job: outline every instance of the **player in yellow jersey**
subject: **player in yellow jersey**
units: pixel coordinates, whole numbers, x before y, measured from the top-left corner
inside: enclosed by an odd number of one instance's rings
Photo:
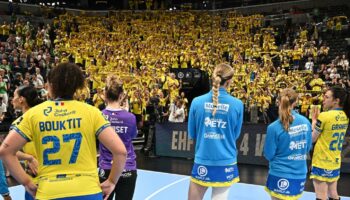
[[[126,150],[122,142],[109,123],[98,109],[87,104],[73,100],[72,99],[76,90],[83,87],[84,83],[84,79],[83,74],[79,67],[74,64],[68,63],[62,63],[52,69],[48,76],[48,87],[49,95],[53,100],[47,101],[28,110],[12,129],[0,147],[0,154],[1,158],[8,167],[11,173],[19,183],[23,185],[30,194],[39,200],[57,199],[62,200],[98,200],[107,199],[109,195],[113,190],[125,165],[126,157]],[[35,185],[19,164],[16,154],[28,141],[33,141],[39,164],[37,178],[37,185]],[[100,185],[97,172],[96,143],[97,138],[113,154],[113,162],[110,175],[107,180]]]
[[[323,102],[323,106],[326,111],[321,113],[315,112],[312,117],[313,137],[313,141],[316,141],[312,161],[311,178],[313,181],[317,200],[339,200],[340,198],[337,192],[337,182],[340,176],[341,156],[341,152],[345,135],[349,122],[350,111],[349,106],[350,94],[344,89],[340,87],[333,87],[326,91]]]
[[[12,102],[14,109],[19,109],[23,112],[21,113],[23,114],[31,108],[42,102],[42,101],[39,97],[36,89],[32,86],[20,86],[15,90],[14,95]],[[35,148],[33,142],[28,142],[23,148],[23,152],[21,151],[17,152],[17,156],[19,160],[24,160],[25,162],[25,169],[28,175],[29,174],[32,178],[33,176],[33,182],[36,183],[35,177],[37,174],[38,166],[38,162],[36,158],[37,156],[35,150]],[[32,196],[27,192],[25,194],[25,200],[34,200]],[[12,123],[12,126],[16,126],[22,119],[21,115],[19,118]]]

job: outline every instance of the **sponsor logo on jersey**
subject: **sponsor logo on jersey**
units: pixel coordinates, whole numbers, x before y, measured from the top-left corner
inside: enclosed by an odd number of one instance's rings
[[[199,166],[197,170],[198,175],[201,176],[206,176],[208,172],[207,168],[204,166]]]
[[[278,179],[277,185],[280,190],[284,190],[288,189],[289,185],[289,181],[286,179],[280,179],[279,181]]]
[[[304,149],[306,146],[307,142],[306,140],[302,140],[300,141],[291,141],[289,146],[290,150],[294,150],[298,149],[296,150]]]
[[[293,126],[289,128],[288,134],[292,137],[298,136],[302,134],[306,134],[304,133],[307,132],[309,129],[307,125],[306,124],[302,124],[302,125]]]
[[[209,133],[204,133],[204,138],[207,139],[225,139],[225,135],[213,132],[207,132]]]
[[[234,167],[227,167],[229,168],[225,168],[225,173],[230,173],[234,171]]]
[[[205,120],[205,122],[204,123],[206,127],[217,128],[224,128],[225,130],[227,122],[221,119],[218,119],[206,117]]]
[[[46,116],[48,116],[52,111],[52,107],[51,106],[47,107],[47,108],[43,110],[43,114]]]
[[[219,103],[216,108],[218,112],[219,111],[223,111],[228,112],[229,108],[229,104],[221,104]],[[207,110],[213,110],[214,106],[213,103],[208,103],[208,102],[204,104],[204,108]]]
[[[299,154],[296,154],[288,156],[288,160],[306,160],[307,159],[307,155]]]

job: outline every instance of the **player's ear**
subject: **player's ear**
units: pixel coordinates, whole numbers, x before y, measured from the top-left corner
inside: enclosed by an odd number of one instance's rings
[[[334,103],[338,105],[340,105],[340,100],[341,99],[337,98],[335,100],[334,98]]]

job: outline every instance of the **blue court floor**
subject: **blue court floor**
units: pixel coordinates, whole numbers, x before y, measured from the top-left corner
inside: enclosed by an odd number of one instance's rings
[[[189,178],[188,176],[173,174],[156,172],[152,171],[138,170],[138,175],[135,193],[134,196],[134,200],[186,200],[189,184]],[[263,186],[255,185],[251,184],[237,183],[232,186],[229,197],[230,200],[270,200],[269,195],[265,191]],[[10,193],[13,199],[14,200],[24,200],[24,187],[20,186],[10,187]],[[311,192],[304,192],[300,200],[315,200],[315,194]],[[211,190],[208,190],[205,196],[204,200],[210,200]],[[350,197],[342,197],[342,200],[350,200]],[[2,200],[1,196],[0,200]]]

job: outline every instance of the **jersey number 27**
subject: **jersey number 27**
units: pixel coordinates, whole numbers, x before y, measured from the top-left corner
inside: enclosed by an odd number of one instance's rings
[[[54,154],[59,152],[61,147],[60,141],[59,137],[55,136],[46,136],[42,138],[42,144],[45,144],[52,143],[52,148],[48,148],[43,151],[43,164],[44,166],[53,165],[60,165],[61,163],[61,159],[54,159],[50,160],[49,158],[49,154]],[[71,140],[75,140],[75,141],[72,153],[68,164],[72,164],[76,163],[80,148],[81,144],[82,136],[80,132],[76,132],[78,133],[65,134],[61,135],[63,136],[63,143],[67,143],[71,141]]]

